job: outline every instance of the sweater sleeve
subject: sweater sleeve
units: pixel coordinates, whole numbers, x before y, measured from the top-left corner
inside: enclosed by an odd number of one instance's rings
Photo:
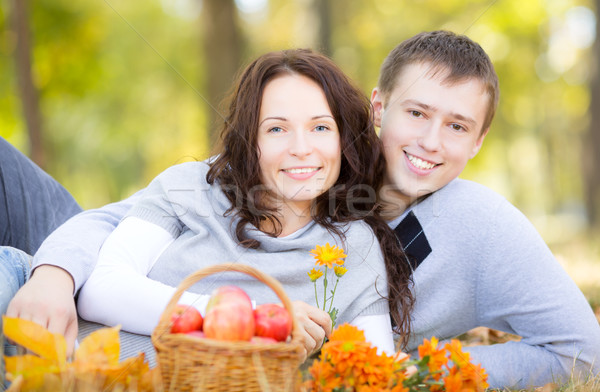
[[[573,371],[587,375],[593,365],[595,373],[599,371],[600,349],[600,328],[589,305],[580,290],[558,263],[531,223],[515,208],[507,202],[499,206],[485,255],[481,261],[477,291],[477,309],[480,325],[519,335],[523,338],[517,342],[468,348],[474,361],[479,362],[488,370],[490,386],[524,388],[560,380],[566,381]]]
[[[107,236],[111,233],[139,197],[143,191],[140,191],[129,198],[117,203],[110,204],[101,208],[82,212],[70,219],[53,232],[42,244],[33,259],[33,268],[43,265],[51,265],[59,267],[67,271],[72,277],[74,281],[74,293],[78,291],[91,274],[96,264],[99,250]]]
[[[78,310],[82,318],[110,326],[121,324],[123,330],[140,334],[149,335],[157,324],[164,309],[174,293],[175,288],[151,279],[146,276],[164,249],[173,242],[173,238],[169,232],[154,224],[135,217],[128,217],[120,223],[107,239],[101,249],[96,267],[81,290],[78,301]],[[206,304],[206,297],[186,292],[178,302],[199,307]]]

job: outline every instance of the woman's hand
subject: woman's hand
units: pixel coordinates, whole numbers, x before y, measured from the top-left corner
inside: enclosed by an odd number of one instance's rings
[[[36,322],[53,333],[58,333],[65,336],[68,355],[72,354],[78,330],[77,321],[77,314],[73,294],[74,283],[70,274],[61,268],[49,265],[42,265],[35,269],[31,277],[16,294],[9,304],[6,314],[9,317],[15,317]]]
[[[299,325],[299,339],[305,350],[305,358],[317,351],[323,343],[325,338],[331,334],[332,322],[328,313],[322,310],[308,304],[302,301],[293,301],[293,308],[296,319]]]

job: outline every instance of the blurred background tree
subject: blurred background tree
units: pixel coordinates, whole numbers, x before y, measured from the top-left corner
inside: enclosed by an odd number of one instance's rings
[[[448,29],[478,41],[491,56],[501,80],[501,99],[498,113],[481,153],[471,162],[462,177],[481,182],[509,198],[533,221],[549,243],[563,243],[589,232],[591,226],[600,226],[600,80],[597,69],[600,49],[597,39],[596,13],[600,0],[412,0],[151,0],[146,2],[41,0],[0,0],[0,135],[31,156],[70,190],[85,209],[120,199],[145,186],[150,179],[169,166],[186,160],[208,158],[222,119],[221,99],[226,95],[237,71],[251,59],[266,51],[291,47],[312,47],[330,55],[367,93],[375,86],[380,64],[387,53],[400,41],[423,30]]]

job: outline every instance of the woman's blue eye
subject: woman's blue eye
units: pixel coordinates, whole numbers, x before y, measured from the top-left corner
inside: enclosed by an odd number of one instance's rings
[[[272,127],[274,128],[270,128],[269,131],[271,133],[279,133],[283,131],[283,129],[279,127]]]
[[[314,128],[318,131],[327,131],[329,128],[327,126],[321,125],[319,125]]]

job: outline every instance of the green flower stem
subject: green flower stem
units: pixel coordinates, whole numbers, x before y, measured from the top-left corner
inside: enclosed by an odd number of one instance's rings
[[[323,286],[324,284],[324,293],[323,306],[323,310],[325,310],[326,306],[327,298],[326,291],[328,283],[327,278],[327,268],[325,265],[324,272],[324,281]]]
[[[332,292],[332,296],[330,298],[330,305],[328,310],[328,314],[331,311],[333,303],[333,298],[334,298],[338,283],[340,278],[338,276]]]
[[[317,289],[316,280],[312,283],[314,283],[315,295],[315,297],[317,308],[319,308],[319,304],[318,300]]]

